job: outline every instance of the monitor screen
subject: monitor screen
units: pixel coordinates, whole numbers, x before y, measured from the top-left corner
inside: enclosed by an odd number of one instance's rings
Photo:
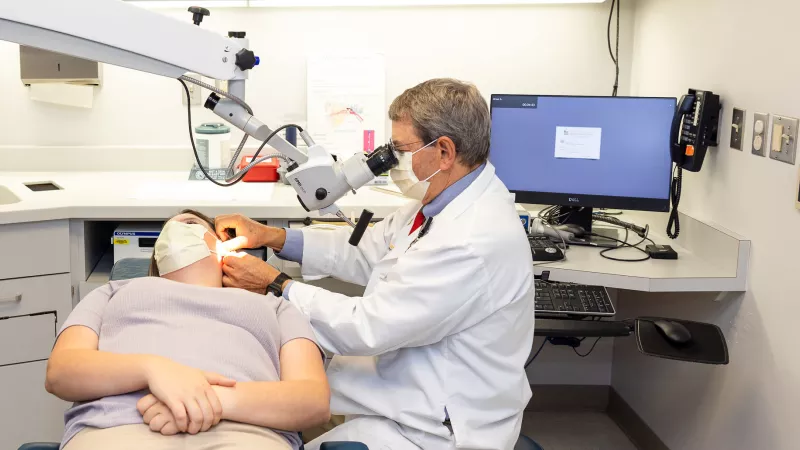
[[[518,202],[527,203],[660,211],[668,211],[671,173],[670,128],[676,105],[676,98],[597,97],[503,95],[492,95],[492,133],[490,158],[498,176],[517,197]]]

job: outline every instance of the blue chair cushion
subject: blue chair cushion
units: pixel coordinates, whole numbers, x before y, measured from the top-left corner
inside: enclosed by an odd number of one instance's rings
[[[363,443],[349,442],[326,442],[321,445],[320,450],[369,450],[367,446]]]
[[[540,446],[536,442],[524,435],[520,435],[520,436],[513,450],[545,450]]]
[[[28,443],[23,445],[17,450],[58,450],[60,445],[59,443]]]
[[[150,259],[126,258],[121,260],[114,264],[111,271],[110,278],[111,281],[124,280],[143,277],[147,276],[150,264]]]

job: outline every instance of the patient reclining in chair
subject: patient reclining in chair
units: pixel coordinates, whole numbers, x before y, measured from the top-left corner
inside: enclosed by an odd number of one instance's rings
[[[61,448],[71,450],[184,449],[299,449],[302,443],[296,431],[324,423],[329,419],[329,392],[321,355],[308,320],[292,305],[278,297],[222,287],[222,264],[212,221],[199,213],[187,211],[167,221],[157,242],[150,277],[112,282],[94,291],[82,300],[64,323],[48,363],[46,387],[52,394],[76,404],[65,414],[66,429]]]

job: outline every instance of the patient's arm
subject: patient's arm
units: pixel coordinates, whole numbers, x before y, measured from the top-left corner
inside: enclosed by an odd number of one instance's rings
[[[221,405],[210,384],[234,386],[236,382],[220,375],[181,365],[166,358],[154,355],[127,355],[98,351],[99,337],[93,330],[84,326],[71,326],[61,333],[51,354],[48,364],[45,384],[48,392],[68,401],[85,401],[137,391],[147,388],[171,410],[177,422],[177,429],[191,433],[207,430],[221,420]]]
[[[297,431],[326,423],[330,417],[330,392],[319,348],[310,340],[299,338],[290,341],[283,345],[280,354],[281,382],[241,382],[232,388],[213,386],[222,403],[223,419],[289,431]]]
[[[72,326],[63,331],[59,337],[48,361],[45,387],[47,391],[66,401],[84,401],[131,392],[147,388],[148,384],[146,369],[149,362],[153,357],[148,355],[122,355],[98,351],[99,338],[92,329],[82,326]]]

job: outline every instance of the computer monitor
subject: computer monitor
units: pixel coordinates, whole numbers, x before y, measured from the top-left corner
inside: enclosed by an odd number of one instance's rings
[[[670,150],[670,129],[676,106],[676,98],[607,97],[508,95],[491,95],[492,129],[490,160],[495,167],[498,176],[521,203],[668,212],[672,164]]]

